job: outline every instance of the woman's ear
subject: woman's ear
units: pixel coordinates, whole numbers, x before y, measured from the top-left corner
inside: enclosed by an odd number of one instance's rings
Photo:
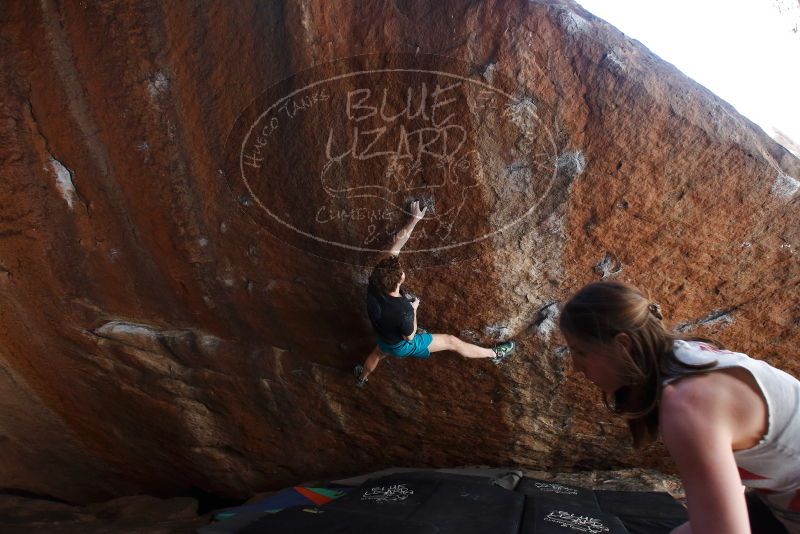
[[[614,336],[614,341],[622,347],[628,356],[630,356],[631,347],[632,345],[632,341],[629,335],[624,332],[620,332]]]

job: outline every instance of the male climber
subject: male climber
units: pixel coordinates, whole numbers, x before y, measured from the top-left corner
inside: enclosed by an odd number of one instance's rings
[[[419,200],[411,204],[411,219],[398,233],[391,248],[377,264],[370,275],[367,296],[367,311],[376,334],[377,345],[366,359],[363,365],[357,365],[354,370],[357,378],[357,387],[363,387],[368,381],[368,377],[376,368],[380,360],[388,355],[401,358],[407,357],[428,358],[430,353],[446,350],[452,350],[467,358],[490,358],[496,365],[515,350],[515,343],[511,341],[499,344],[492,348],[486,348],[471,344],[449,334],[431,334],[417,328],[416,313],[421,300],[400,288],[406,278],[399,259],[399,254],[417,223],[424,217],[427,207],[420,209]]]

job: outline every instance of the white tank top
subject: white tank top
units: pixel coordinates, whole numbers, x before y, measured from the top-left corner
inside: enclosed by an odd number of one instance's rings
[[[768,414],[768,429],[758,444],[748,449],[734,451],[734,458],[739,469],[743,485],[761,490],[766,495],[782,493],[781,508],[800,512],[800,455],[800,381],[787,373],[771,366],[763,361],[753,359],[744,354],[720,349],[706,343],[676,340],[673,347],[676,358],[683,362],[696,365],[710,363],[717,359],[717,364],[706,370],[681,370],[677,375],[664,380],[664,385],[689,374],[706,373],[714,370],[736,367],[744,368],[752,374],[766,401]]]

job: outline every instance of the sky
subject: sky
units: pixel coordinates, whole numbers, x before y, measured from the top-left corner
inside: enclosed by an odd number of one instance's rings
[[[588,11],[612,24],[628,36],[641,42],[652,51],[731,104],[742,114],[763,128],[766,133],[774,135],[773,128],[778,130],[800,146],[800,3],[796,0],[576,0]]]

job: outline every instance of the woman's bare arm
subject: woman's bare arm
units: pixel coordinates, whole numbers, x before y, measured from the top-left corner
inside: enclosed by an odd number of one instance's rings
[[[747,509],[742,486],[732,451],[732,440],[735,417],[726,395],[709,387],[702,376],[688,377],[665,387],[662,396],[660,422],[663,439],[676,464],[687,495],[688,509],[690,521],[672,532],[683,534],[694,532],[706,534],[749,534],[750,530]]]

